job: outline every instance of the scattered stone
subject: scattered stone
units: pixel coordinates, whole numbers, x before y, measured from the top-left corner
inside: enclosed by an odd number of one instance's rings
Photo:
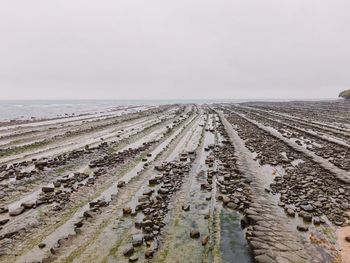
[[[34,207],[35,203],[33,202],[28,201],[23,203],[20,205],[26,209],[30,209]]]
[[[45,243],[44,243],[41,243],[37,246],[41,249],[47,246],[46,245]]]
[[[314,217],[313,220],[314,225],[320,225],[321,224],[321,220],[320,217]]]
[[[302,232],[307,232],[309,229],[309,227],[305,225],[299,225],[298,224],[297,229]]]
[[[190,209],[190,205],[186,204],[188,205],[183,205],[182,208],[183,211],[189,211]]]
[[[129,258],[129,262],[136,262],[138,259],[138,255],[134,255],[130,257]]]
[[[24,210],[24,207],[21,206],[9,212],[9,215],[12,216],[17,216],[24,212],[25,208]]]
[[[126,207],[124,208],[123,209],[123,215],[130,215],[132,213],[132,209],[130,207]]]
[[[224,204],[225,205],[226,205],[231,201],[229,197],[225,196],[224,197],[223,195],[222,200]]]
[[[206,235],[202,238],[202,246],[204,246],[208,243],[209,239],[209,237],[210,236]]]
[[[4,225],[9,222],[9,219],[4,219],[0,220],[0,226]]]
[[[54,187],[46,186],[44,187],[42,187],[42,192],[47,193],[54,192],[55,188],[54,190]]]
[[[129,245],[125,247],[123,251],[123,255],[127,257],[131,256],[134,252],[134,247],[131,245]]]
[[[145,258],[149,259],[153,257],[154,252],[153,249],[148,249],[145,253]]]
[[[88,211],[86,211],[83,213],[83,217],[86,218],[92,218],[92,214]]]
[[[121,188],[121,187],[125,186],[126,182],[125,184],[125,181],[119,181],[117,185],[117,187]]]
[[[302,216],[305,222],[312,222],[312,214],[310,213],[303,213]]]
[[[305,210],[303,211],[311,212],[315,209],[314,208],[312,205],[308,204],[309,205],[301,205],[301,209]]]
[[[198,230],[194,229],[192,229],[190,233],[190,237],[194,239],[196,239],[200,237],[200,232]]]
[[[237,204],[233,203],[234,202],[229,202],[226,206],[231,209],[236,210],[238,208]]]
[[[8,208],[9,207],[0,207],[0,214],[5,213],[7,213],[9,211]]]
[[[83,225],[83,221],[81,220],[82,221],[78,221],[78,222],[74,224],[77,228],[81,228]]]
[[[56,182],[53,182],[54,187],[59,188],[61,185],[62,184],[58,181],[54,181]]]
[[[141,246],[143,243],[143,238],[142,234],[136,234],[138,235],[133,235],[133,239],[132,244],[134,247]]]
[[[291,217],[295,217],[295,211],[291,208],[287,208],[286,211],[287,215]]]

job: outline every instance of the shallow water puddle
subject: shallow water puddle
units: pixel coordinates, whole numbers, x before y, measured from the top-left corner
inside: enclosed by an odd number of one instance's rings
[[[251,254],[250,248],[247,243],[245,238],[245,234],[241,227],[240,220],[241,222],[241,215],[236,211],[232,210],[222,209],[220,215],[221,226],[220,237],[220,249],[222,257],[222,262],[225,263],[235,262],[244,263],[249,263],[253,262]]]

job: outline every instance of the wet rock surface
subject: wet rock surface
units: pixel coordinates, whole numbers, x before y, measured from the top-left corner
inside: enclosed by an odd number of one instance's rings
[[[254,170],[259,168],[254,168],[254,164],[251,168],[242,167],[245,163],[253,161],[253,156],[249,157],[244,156],[249,156],[248,152],[244,153],[242,152],[236,156],[239,160],[239,169],[244,172],[245,176],[252,176],[248,179],[250,182],[250,200],[242,213],[246,216],[242,219],[241,226],[246,229],[246,237],[253,251],[255,261],[260,262],[293,262],[308,262],[312,261],[319,262],[323,262],[318,259],[311,259],[308,254],[308,250],[303,243],[303,239],[298,236],[293,227],[289,226],[287,218],[281,212],[276,205],[274,198],[270,197],[272,191],[267,191],[261,182],[261,178],[258,177],[259,172]],[[313,206],[303,203],[303,212],[304,220],[308,221],[312,220],[312,216],[311,211],[314,210]],[[262,147],[267,143],[259,142],[258,144],[250,142],[251,137],[246,134],[248,129],[244,128],[244,134],[250,139],[244,142],[250,151],[256,147]],[[290,207],[286,206],[283,202],[279,202],[279,206],[286,207],[285,212],[291,217],[295,216],[294,206]],[[304,232],[309,230],[308,225],[297,225],[297,229]],[[259,131],[255,127],[251,126],[254,131],[254,138],[259,138]],[[237,147],[240,147],[238,141],[237,136],[230,136],[235,143]],[[235,123],[242,121],[245,125],[249,125],[240,118],[236,118]],[[260,152],[265,154],[266,149],[260,148]],[[225,128],[230,129],[229,124],[227,123]],[[271,147],[279,141],[274,141]],[[240,128],[237,133],[243,132]],[[274,159],[275,154],[270,157]],[[225,201],[225,197],[220,200]]]
[[[350,123],[346,118],[347,106],[328,103],[320,104],[307,102],[302,106],[295,102],[287,111],[283,105],[258,103],[235,105],[169,105],[126,114],[119,117],[109,114],[104,120],[96,118],[68,122],[67,126],[54,124],[36,128],[18,128],[17,134],[0,130],[0,140],[24,139],[33,135],[32,145],[43,150],[54,141],[59,145],[63,137],[73,144],[76,137],[90,135],[93,141],[65,151],[22,159],[16,150],[26,153],[29,146],[12,145],[0,152],[0,159],[15,156],[19,160],[0,164],[0,257],[1,262],[23,262],[27,260],[47,262],[64,262],[75,254],[75,262],[88,262],[97,258],[112,262],[169,262],[176,257],[177,249],[185,251],[178,259],[205,260],[210,258],[218,262],[224,258],[225,253],[231,258],[243,259],[233,253],[247,254],[242,262],[339,262],[350,241],[349,234],[345,234],[337,241],[336,231],[345,231],[350,224],[350,185],[337,174],[341,171],[343,178],[349,170]],[[237,237],[241,235],[244,242],[238,250],[236,242],[230,243],[237,251],[224,251],[230,241],[220,235],[232,225],[224,220],[236,220],[238,224]],[[49,134],[40,142],[35,135]],[[317,116],[315,108],[322,110],[322,114]],[[236,216],[222,218],[223,213]],[[334,112],[334,119],[329,115],[328,110]],[[161,151],[154,151],[160,145]]]

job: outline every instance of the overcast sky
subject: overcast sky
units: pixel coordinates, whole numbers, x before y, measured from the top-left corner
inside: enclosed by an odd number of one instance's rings
[[[267,98],[327,98],[336,97],[339,91],[350,87],[350,0],[344,0],[115,0],[0,0],[0,99],[140,99]]]

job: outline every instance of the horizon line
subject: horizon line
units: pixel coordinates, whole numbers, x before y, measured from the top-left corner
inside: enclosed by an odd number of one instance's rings
[[[40,98],[36,99],[36,98],[25,99],[19,98],[21,99],[0,99],[0,101],[58,101],[62,100],[68,101],[66,100],[74,101],[72,100],[89,101],[143,101],[184,101],[197,100],[195,101],[204,100],[304,100],[309,99],[314,100],[341,99],[343,98],[335,97],[317,97],[319,98],[312,97],[314,98],[308,97],[300,97],[286,98],[280,97],[282,98],[183,98],[185,99],[177,98],[170,98],[158,99],[160,98],[154,99],[137,99],[139,98],[133,99],[114,99],[100,98],[96,99],[90,98],[57,98],[59,99],[47,98],[49,99],[44,98],[44,99]]]

